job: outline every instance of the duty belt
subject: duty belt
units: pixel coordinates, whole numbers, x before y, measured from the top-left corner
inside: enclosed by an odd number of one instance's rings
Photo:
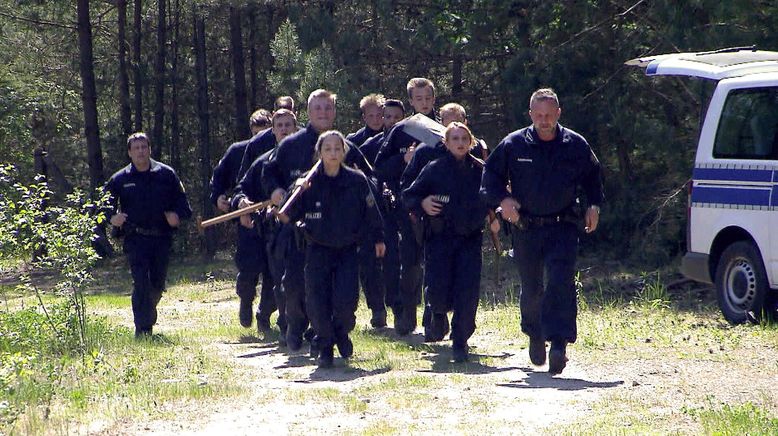
[[[519,221],[515,224],[520,228],[528,226],[535,227],[540,227],[563,222],[568,222],[575,223],[575,217],[567,213],[547,216],[533,216],[521,215]]]
[[[128,233],[133,233],[144,236],[164,236],[168,234],[167,232],[157,229],[150,229],[134,226],[128,229]]]

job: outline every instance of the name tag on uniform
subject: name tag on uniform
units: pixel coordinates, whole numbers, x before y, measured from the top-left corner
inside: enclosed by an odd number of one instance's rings
[[[517,158],[516,161],[519,162],[533,162],[533,160],[528,158]]]
[[[137,185],[134,183],[127,183],[123,185],[123,188],[127,188],[134,187]]]
[[[305,214],[305,219],[317,220],[322,218],[322,213],[320,212],[309,212]]]
[[[448,195],[433,195],[433,199],[438,202],[441,203],[445,204],[449,203],[450,199],[450,196]]]

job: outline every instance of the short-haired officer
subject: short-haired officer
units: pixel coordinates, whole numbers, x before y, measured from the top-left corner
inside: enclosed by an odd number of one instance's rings
[[[276,249],[275,240],[280,229],[272,215],[263,211],[259,213],[244,215],[240,217],[240,232],[250,232],[260,235],[262,246],[254,249],[259,253],[249,253],[248,255],[262,258],[262,273],[263,277],[261,305],[265,298],[266,286],[272,287],[272,292],[279,315],[276,321],[282,335],[282,342],[286,341],[283,335],[286,331],[285,300],[281,280],[283,272],[283,252]],[[267,200],[269,196],[262,187],[261,180],[262,170],[272,154],[277,144],[296,130],[297,126],[295,114],[285,109],[280,109],[273,114],[272,140],[272,148],[256,158],[246,171],[236,187],[232,202],[235,209],[248,207],[254,203]],[[262,324],[259,328],[269,328],[269,319],[267,325]]]
[[[454,361],[462,362],[468,359],[468,340],[475,330],[475,319],[479,298],[483,223],[488,211],[480,198],[479,193],[483,162],[469,154],[476,140],[464,123],[452,122],[446,130],[444,140],[447,151],[445,155],[426,165],[419,176],[403,193],[404,206],[427,219],[427,230],[424,243],[426,304],[432,314],[429,328],[437,341],[443,339],[448,326],[447,312],[454,310],[451,325],[452,353]]]
[[[270,329],[270,315],[277,309],[272,290],[272,283],[264,253],[265,241],[262,235],[256,231],[238,226],[237,245],[234,259],[238,272],[236,279],[236,294],[240,297],[239,321],[242,326],[250,327],[253,321],[252,310],[260,275],[263,276],[260,300],[255,317],[256,317],[258,330],[265,331]],[[273,147],[276,139],[266,124],[270,122],[268,110],[259,109],[250,116],[250,128],[253,135],[250,139],[234,143],[228,147],[224,155],[215,168],[210,183],[211,192],[210,199],[221,212],[229,212],[234,206],[226,195],[232,193],[245,172],[242,166],[245,154],[251,149],[254,154],[262,147]]]
[[[511,230],[514,254],[522,281],[522,289],[520,302],[522,331],[530,337],[529,353],[532,363],[539,366],[546,363],[546,340],[552,343],[548,353],[549,373],[560,374],[567,363],[566,346],[577,339],[577,305],[574,281],[576,253],[578,241],[576,222],[580,219],[575,209],[578,187],[582,188],[588,202],[584,218],[587,233],[596,231],[603,195],[600,164],[587,142],[582,136],[558,123],[561,111],[556,93],[550,87],[534,91],[530,99],[529,114],[533,124],[514,132],[503,139],[487,160],[481,186],[481,193],[488,205],[501,207],[503,219],[514,225]],[[544,289],[544,269],[547,274],[547,283]]]
[[[109,220],[112,225],[121,229],[124,235],[123,248],[129,260],[133,282],[132,305],[136,337],[150,336],[157,319],[157,306],[164,292],[173,231],[179,227],[181,220],[190,218],[192,214],[183,186],[175,172],[171,167],[151,159],[149,138],[144,133],[138,132],[129,136],[127,141],[128,153],[132,163],[113,174],[105,186],[111,194]]]
[[[347,149],[345,137],[338,131],[328,131],[321,134],[316,144],[321,164],[296,202],[290,205],[286,217],[280,214],[281,220],[300,221],[307,243],[305,258],[306,309],[316,335],[312,344],[320,350],[318,363],[320,367],[330,367],[333,363],[333,345],[337,345],[340,355],[344,358],[350,358],[354,348],[348,334],[355,328],[356,319],[355,314],[359,300],[358,267],[359,245],[364,238],[374,241],[374,254],[379,257],[383,256],[385,249],[383,242],[381,220],[373,193],[364,174],[343,165]]]
[[[385,99],[383,95],[374,93],[365,96],[360,101],[359,105],[364,126],[356,132],[350,134],[346,137],[350,142],[359,147],[368,139],[381,132],[383,125],[383,106]]]
[[[421,262],[422,258],[421,247],[415,238],[412,217],[408,215],[402,207],[397,207],[387,220],[393,219],[400,235],[400,288],[397,299],[391,306],[395,316],[395,330],[400,336],[410,334],[417,327],[416,306],[421,302],[422,272]],[[400,121],[388,132],[376,158],[375,169],[378,176],[399,199],[401,195],[400,179],[406,166],[413,156],[416,140],[404,131]],[[437,118],[434,111],[435,93],[434,83],[425,78],[411,78],[406,87],[410,103],[416,113],[421,113],[433,119]]]

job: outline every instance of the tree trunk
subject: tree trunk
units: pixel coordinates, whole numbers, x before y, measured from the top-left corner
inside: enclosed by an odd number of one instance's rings
[[[250,49],[249,62],[250,89],[251,91],[249,97],[249,112],[253,111],[257,109],[257,96],[258,92],[257,69],[257,42],[256,37],[257,33],[256,28],[256,8],[252,6],[249,16],[249,45]]]
[[[179,168],[180,162],[180,131],[179,112],[178,89],[178,71],[177,67],[178,61],[179,32],[180,18],[180,5],[179,0],[175,0],[173,28],[171,70],[171,96],[172,100],[171,115],[170,161],[173,168]]]
[[[166,52],[166,8],[167,0],[158,0],[157,53],[155,68],[155,98],[154,109],[153,144],[152,149],[155,159],[160,160],[162,155],[162,151],[167,145],[163,138],[164,128],[164,111],[165,72]]]
[[[210,156],[209,125],[208,92],[206,51],[205,30],[205,23],[204,19],[197,10],[197,4],[193,13],[194,25],[194,37],[195,67],[197,83],[197,109],[200,127],[199,131],[200,165],[200,172],[202,187],[201,191],[202,209],[203,218],[207,219],[213,216],[212,209],[209,198],[209,185],[211,169]],[[215,234],[212,228],[205,229],[205,257],[209,259],[214,257],[216,250]]]
[[[97,99],[94,72],[92,44],[92,34],[89,11],[89,0],[78,0],[77,5],[80,70],[82,85],[82,100],[84,116],[84,125],[87,144],[87,161],[89,170],[90,188],[95,189],[101,186],[103,181],[103,164],[99,132],[97,105]]]
[[[143,108],[142,104],[143,96],[143,80],[141,64],[141,53],[142,17],[142,0],[134,0],[134,20],[133,25],[134,29],[133,36],[133,52],[134,88],[135,117],[134,124],[134,131],[138,132],[143,130]]]
[[[119,85],[120,113],[122,133],[122,137],[125,138],[131,134],[132,129],[131,110],[129,84],[129,79],[127,61],[127,53],[128,49],[127,44],[126,26],[127,0],[117,0],[118,26],[119,62],[119,74],[118,79]],[[122,149],[123,141],[120,141],[119,149]]]
[[[230,29],[231,53],[234,84],[235,124],[234,126],[235,138],[237,140],[243,139],[249,136],[250,132],[248,124],[248,118],[246,96],[246,85],[241,23],[240,8],[231,5],[229,24]]]
[[[454,46],[454,52],[452,56],[452,86],[451,84],[452,100],[455,101],[461,101],[462,87],[462,61],[461,48]]]

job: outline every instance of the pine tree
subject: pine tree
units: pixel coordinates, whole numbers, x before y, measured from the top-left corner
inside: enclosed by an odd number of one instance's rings
[[[303,69],[303,53],[299,43],[299,38],[294,25],[287,19],[279,28],[274,38],[270,43],[270,50],[274,60],[274,66],[272,71],[268,76],[268,82],[273,95],[298,95],[297,91],[300,87],[301,77]]]

